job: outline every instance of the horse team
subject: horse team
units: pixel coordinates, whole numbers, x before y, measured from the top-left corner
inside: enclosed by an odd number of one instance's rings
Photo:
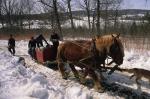
[[[58,67],[63,79],[67,79],[68,77],[68,75],[65,71],[65,63],[69,63],[69,65],[75,77],[79,79],[81,83],[85,84],[85,78],[88,74],[93,79],[94,83],[94,88],[99,92],[104,92],[104,89],[101,82],[103,79],[102,73],[100,71],[100,76],[99,78],[95,72],[96,69],[98,69],[102,70],[102,64],[104,69],[105,67],[105,61],[108,56],[112,58],[112,60],[109,64],[115,63],[116,64],[109,73],[110,74],[120,65],[123,63],[124,51],[123,45],[120,39],[119,38],[119,34],[112,34],[114,35],[97,36],[93,39],[91,41],[81,40],[71,41],[67,41],[59,45],[58,48],[57,57]],[[78,71],[76,70],[75,66],[77,66],[81,68],[84,72],[83,75],[79,75]]]

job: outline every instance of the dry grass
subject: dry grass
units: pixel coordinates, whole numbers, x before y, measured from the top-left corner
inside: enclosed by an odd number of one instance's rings
[[[135,38],[131,37],[125,37],[122,39],[125,49],[128,50],[134,49],[134,50],[139,51],[142,52],[140,51],[150,50],[150,38],[146,37],[133,37]]]
[[[19,33],[13,34],[14,38],[17,40],[27,40],[31,38],[31,37],[36,35],[39,34],[35,32],[31,32],[29,33]],[[8,34],[0,33],[0,40],[7,40],[9,38],[10,34]],[[50,35],[50,33],[46,32],[41,34],[45,35],[43,36],[45,37],[49,37]]]
[[[134,37],[128,36],[130,37],[125,37],[121,38],[124,46],[125,48],[125,50],[129,50],[133,49],[139,51],[141,51],[150,50],[150,38],[148,37]],[[31,36],[34,36],[40,33],[42,33],[43,34],[45,38],[49,38],[51,33],[51,32],[52,31],[48,30],[43,32],[41,31],[30,31],[22,33],[15,33],[15,34],[13,33],[14,36],[16,40],[27,40],[31,38]],[[68,31],[68,30],[66,31],[62,31],[66,33],[65,35],[64,35],[66,39],[67,37],[71,38],[69,37],[73,38],[78,37],[82,38],[80,37],[85,38],[83,37],[87,38],[91,37],[88,33],[88,36],[86,33],[82,33],[79,31],[75,31],[80,33],[76,34],[78,33],[72,33],[72,31]],[[9,37],[10,33],[0,33],[0,40],[7,40]]]

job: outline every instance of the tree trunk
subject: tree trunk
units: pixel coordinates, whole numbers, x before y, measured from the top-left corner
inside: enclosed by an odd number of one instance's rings
[[[85,6],[86,9],[88,20],[89,31],[91,32],[91,28],[90,17],[90,3],[89,5],[90,1],[86,0],[84,0],[85,5],[86,7]]]
[[[63,38],[62,31],[60,21],[58,12],[57,7],[57,0],[53,0],[53,7],[56,18],[56,21],[59,32],[59,34],[61,38],[62,40]]]
[[[0,0],[0,21],[2,25],[2,29],[4,26],[3,18],[2,11],[2,0]]]
[[[118,10],[116,8],[115,14],[114,25],[114,29],[116,33],[117,31],[116,32],[118,25],[117,20],[118,14]]]
[[[105,35],[107,32],[108,18],[108,4],[107,0],[106,1],[105,8],[106,6],[105,11],[105,19],[104,30]]]
[[[68,8],[69,12],[69,16],[71,23],[71,28],[74,30],[75,29],[74,26],[72,14],[71,5],[70,4],[71,0],[67,0]]]
[[[95,12],[93,12],[93,16],[91,17],[93,17],[92,24],[92,32],[94,32],[95,28]]]
[[[91,11],[87,10],[88,21],[89,31],[91,31],[91,27],[90,18],[90,12]]]
[[[101,31],[100,30],[100,0],[97,0],[97,25],[96,23],[97,31],[97,35],[99,35]]]
[[[51,18],[51,25],[53,31],[54,28],[54,15],[52,11]]]

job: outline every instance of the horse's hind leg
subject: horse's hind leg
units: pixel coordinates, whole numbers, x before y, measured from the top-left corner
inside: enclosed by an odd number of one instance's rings
[[[138,76],[135,80],[137,84],[138,89],[141,90],[141,84],[137,81],[142,78],[139,77]]]
[[[99,80],[95,72],[91,69],[90,68],[89,73],[90,75],[94,81],[94,87],[97,91],[101,93],[104,92],[104,89],[99,81]],[[101,80],[101,79],[100,78],[100,80]]]
[[[149,82],[149,87],[150,85],[150,79],[148,80]]]
[[[63,79],[67,79],[67,76],[65,72],[64,63],[62,62],[58,62],[58,66],[59,70],[61,73]]]
[[[135,75],[134,74],[130,76],[130,79],[132,79]]]
[[[84,68],[86,69],[84,70],[82,76],[81,74],[80,80],[81,84],[85,84],[86,82],[86,76],[87,76],[89,71],[88,68]]]
[[[73,64],[69,64],[72,71],[75,77],[79,79],[79,75],[77,70],[75,68]]]

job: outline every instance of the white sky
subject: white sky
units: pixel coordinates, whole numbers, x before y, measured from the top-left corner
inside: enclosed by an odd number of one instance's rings
[[[123,0],[122,4],[121,5],[121,9],[149,9],[150,11],[150,0]],[[77,10],[81,9],[78,4],[78,2],[81,0],[73,0],[71,1],[72,5],[71,3],[72,7],[72,10]],[[43,11],[40,3],[39,2],[35,4],[37,5],[35,6],[37,11],[35,11],[39,13]],[[60,2],[61,1],[65,1],[63,0],[57,0]],[[33,0],[36,1],[38,0]]]
[[[150,0],[147,0],[147,2],[146,4],[146,0],[124,0],[122,4],[122,8],[125,9],[150,9]]]

